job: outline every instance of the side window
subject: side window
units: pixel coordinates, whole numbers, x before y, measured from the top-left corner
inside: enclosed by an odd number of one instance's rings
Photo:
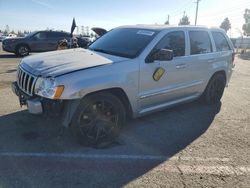
[[[47,33],[45,32],[40,32],[35,35],[34,36],[35,39],[39,40],[43,40],[47,39]]]
[[[62,33],[58,33],[58,37],[61,38],[69,38],[69,34],[61,32]]]
[[[212,32],[212,35],[216,46],[216,50],[217,52],[222,51],[224,51],[231,50],[231,49],[225,37],[222,33],[218,32]]]
[[[191,50],[190,54],[192,55],[199,54],[203,54],[212,52],[212,47],[210,38],[208,32],[204,31],[189,31],[189,35],[190,41]]]
[[[183,56],[185,55],[185,35],[183,31],[175,31],[177,32],[172,32],[168,33],[165,37],[164,36],[161,40],[156,46],[155,49],[159,50],[160,49],[168,49],[173,50],[174,56],[174,57]]]
[[[50,39],[54,39],[58,38],[58,36],[56,32],[48,32],[48,38]]]

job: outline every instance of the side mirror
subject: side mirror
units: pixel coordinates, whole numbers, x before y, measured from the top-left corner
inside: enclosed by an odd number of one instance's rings
[[[174,53],[173,55],[173,50],[165,49],[162,49],[158,50],[150,54],[146,60],[147,63],[151,63],[157,60],[158,61],[171,61],[173,59]]]
[[[35,36],[31,37],[31,40],[37,41],[39,39]]]
[[[163,61],[169,61],[173,59],[173,50],[163,49],[161,49],[155,53],[154,56],[154,60]]]

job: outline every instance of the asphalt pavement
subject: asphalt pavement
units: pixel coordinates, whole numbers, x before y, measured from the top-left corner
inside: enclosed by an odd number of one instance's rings
[[[69,130],[63,127],[58,119],[52,119],[28,114],[26,107],[20,108],[17,97],[11,91],[10,83],[15,79],[16,68],[21,59],[11,54],[0,51],[0,183],[0,187],[56,187],[152,187],[250,187],[250,80],[250,58],[246,56],[236,57],[236,66],[230,83],[224,94],[221,104],[213,106],[208,106],[195,102],[185,104],[134,120],[130,120],[123,129],[120,137],[112,146],[102,149],[87,148],[78,145]]]

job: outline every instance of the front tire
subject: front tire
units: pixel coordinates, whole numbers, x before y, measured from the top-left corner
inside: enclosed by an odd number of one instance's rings
[[[210,105],[219,103],[223,95],[226,83],[226,79],[224,75],[222,74],[215,74],[210,80],[202,96],[202,98],[205,103]]]
[[[29,55],[29,53],[30,51],[28,46],[26,45],[20,45],[18,46],[17,46],[15,54],[22,57]]]
[[[117,97],[112,94],[108,93],[98,93],[88,96],[82,100],[73,117],[71,127],[73,132],[77,139],[80,144],[84,146],[99,147],[105,147],[113,143],[118,136],[119,136],[120,130],[122,126],[125,122],[125,109],[121,101]]]

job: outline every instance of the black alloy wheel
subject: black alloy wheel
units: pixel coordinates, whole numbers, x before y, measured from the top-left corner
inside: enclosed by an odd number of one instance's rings
[[[22,57],[25,56],[29,55],[29,50],[28,46],[24,45],[21,45],[17,47],[17,52],[15,53]]]
[[[220,74],[217,74],[213,76],[209,82],[205,91],[203,94],[202,98],[203,98],[205,103],[210,104],[215,104],[219,103],[223,95],[226,83],[226,80],[224,75]]]
[[[107,93],[101,93],[99,94],[95,94],[84,99],[78,108],[73,119],[72,127],[77,136],[78,140],[81,145],[88,146],[99,147],[106,146],[112,143],[119,135],[120,130],[125,120],[125,112],[124,107],[120,100],[115,96],[111,94]]]

